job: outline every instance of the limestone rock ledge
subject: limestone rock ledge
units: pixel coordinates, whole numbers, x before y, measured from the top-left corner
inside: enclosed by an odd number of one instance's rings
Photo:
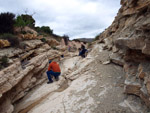
[[[2,113],[6,112],[9,113],[13,112],[14,108],[14,106],[13,106],[15,102],[25,96],[30,89],[37,85],[42,83],[43,81],[47,79],[45,72],[47,68],[48,60],[48,58],[52,57],[54,58],[56,54],[58,56],[60,53],[57,51],[53,50],[49,50],[49,51],[43,53],[36,56],[32,58],[23,66],[22,62],[18,61],[6,68],[1,71],[0,72],[0,106],[0,112]]]

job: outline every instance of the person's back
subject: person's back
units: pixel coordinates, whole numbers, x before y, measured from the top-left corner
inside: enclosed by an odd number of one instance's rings
[[[58,63],[57,65],[57,63],[53,61],[53,63],[52,61],[49,65],[48,71],[53,70],[51,71],[57,72],[61,72],[59,65]]]
[[[59,79],[59,75],[60,77],[61,71],[59,66],[60,65],[56,63],[58,62],[53,61],[52,63],[50,59],[49,64],[48,71],[46,72],[47,74],[47,78],[48,76],[49,81],[47,82],[48,84],[53,82],[51,75],[53,75],[54,76],[56,81],[60,80]]]

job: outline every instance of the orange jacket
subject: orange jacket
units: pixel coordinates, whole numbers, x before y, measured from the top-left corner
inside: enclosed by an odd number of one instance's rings
[[[53,61],[54,62],[52,62],[49,64],[48,71],[52,70],[54,72],[61,72],[59,65],[58,63],[57,65],[57,63]]]

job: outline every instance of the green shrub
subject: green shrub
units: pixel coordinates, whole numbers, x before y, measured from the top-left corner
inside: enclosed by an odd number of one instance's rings
[[[0,63],[0,71],[3,67]]]
[[[42,42],[46,43],[48,41],[44,38],[40,39]]]
[[[15,26],[20,27],[25,27],[26,25],[25,21],[24,21],[22,16],[17,16],[16,20],[15,21]]]
[[[8,65],[8,57],[7,56],[3,56],[0,60],[1,68],[3,67],[7,67]]]
[[[41,33],[41,29],[38,25],[36,28],[35,26],[35,30],[40,34],[41,34],[40,31]]]
[[[96,40],[94,41],[99,40],[99,33],[97,36],[96,35],[94,40]]]
[[[26,34],[28,32],[24,31],[21,31],[22,34]]]
[[[4,34],[0,36],[0,39],[4,39],[9,41],[12,47],[19,47],[20,43],[19,39],[17,39],[19,38],[11,34]]]
[[[8,13],[1,13],[0,16],[0,34],[7,33],[13,33],[15,20],[15,15],[12,13],[6,12]]]
[[[42,31],[46,33],[51,34],[53,33],[53,30],[50,29],[50,27],[46,26],[42,26],[41,28],[41,32]]]
[[[59,50],[54,46],[52,46],[52,49],[57,50]]]
[[[28,26],[34,28],[35,24],[35,21],[31,15],[23,14],[18,16],[17,17],[15,22],[15,26],[19,27],[23,27]]]
[[[33,32],[29,31],[27,31],[27,33],[34,34]]]
[[[52,28],[51,30],[49,26],[44,26],[40,27],[35,27],[35,30],[40,33],[46,33],[51,35],[52,33],[53,35],[53,31]]]

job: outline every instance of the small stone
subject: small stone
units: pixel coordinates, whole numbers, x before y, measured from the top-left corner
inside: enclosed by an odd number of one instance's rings
[[[144,72],[140,72],[138,75],[138,76],[140,79],[144,79],[145,75],[145,73]]]
[[[110,60],[108,61],[106,61],[102,63],[103,65],[110,64]]]
[[[117,49],[115,45],[114,47],[113,45],[112,50],[114,53],[118,52],[119,49],[118,48]]]
[[[98,101],[97,104],[100,104],[100,101]]]

